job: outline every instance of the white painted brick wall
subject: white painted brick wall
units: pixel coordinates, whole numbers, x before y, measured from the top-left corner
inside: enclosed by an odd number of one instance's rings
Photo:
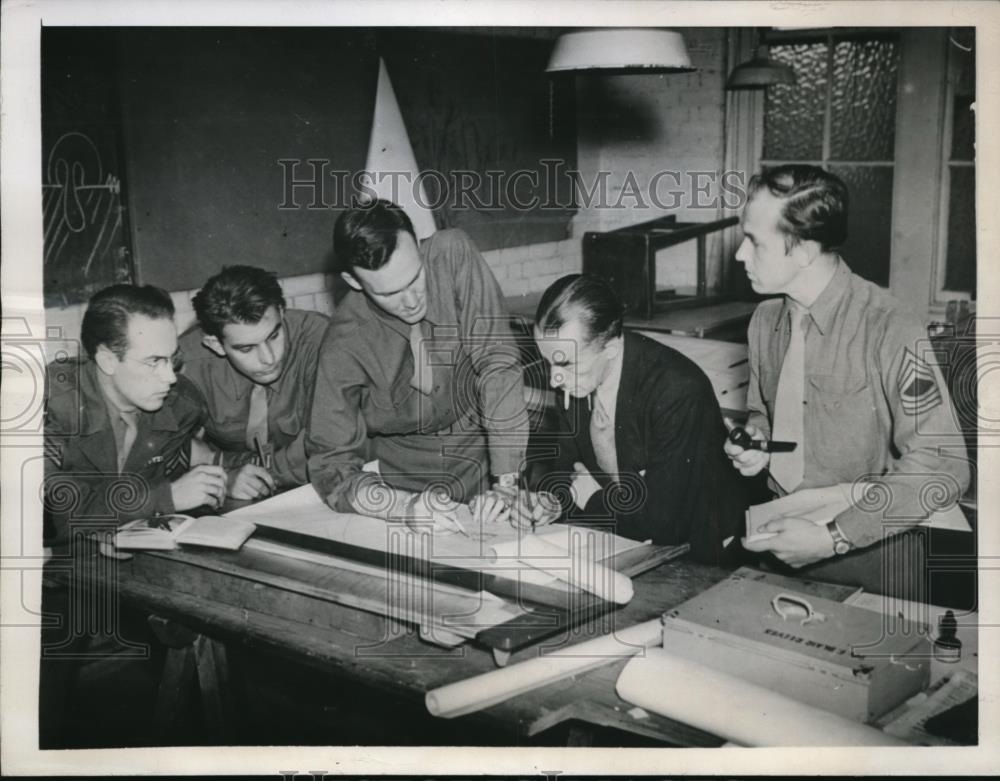
[[[567,239],[562,241],[550,242],[488,251],[483,254],[506,296],[519,296],[542,292],[551,283],[563,275],[580,271],[582,259],[579,239]],[[331,314],[334,307],[332,296],[329,291],[330,278],[323,273],[286,277],[279,280],[289,306]],[[75,356],[79,350],[78,337],[85,307],[81,304],[62,308],[46,308],[46,327],[60,329],[63,341],[51,340],[46,344],[47,359],[51,361],[59,350]],[[180,332],[188,328],[197,320],[190,300],[197,290],[185,290],[170,293],[176,309],[175,321]]]
[[[632,197],[622,197],[620,208],[602,207],[581,208],[571,223],[574,237],[592,230],[604,231],[674,213],[679,221],[709,222],[719,217],[714,204],[717,185],[710,186],[708,197],[714,208],[698,207],[695,186],[688,175],[699,170],[720,175],[724,157],[724,126],[725,32],[722,28],[684,29],[685,42],[697,72],[682,74],[620,76],[578,78],[578,168],[588,187],[604,171],[610,204],[621,196],[629,171],[645,198],[658,171],[668,171],[680,173],[680,182],[661,177],[658,190],[662,205],[650,202],[639,208]],[[688,248],[677,251],[662,251],[657,257],[658,283],[693,287],[696,275],[693,261],[687,262]],[[716,236],[708,239],[708,278],[710,283],[719,279],[722,259]]]

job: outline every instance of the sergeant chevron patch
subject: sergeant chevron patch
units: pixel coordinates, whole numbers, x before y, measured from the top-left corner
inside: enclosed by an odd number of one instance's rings
[[[905,349],[904,359],[901,366],[898,379],[898,384],[901,400],[901,405],[905,413],[912,415],[922,414],[930,411],[942,403],[943,399],[933,371],[927,363],[919,358],[909,349]]]
[[[187,472],[189,465],[189,445],[182,445],[170,456],[165,461],[165,470],[167,475],[172,475],[176,472]]]
[[[43,443],[43,454],[46,459],[55,466],[56,469],[61,469],[63,465],[63,450],[62,443],[46,436]]]

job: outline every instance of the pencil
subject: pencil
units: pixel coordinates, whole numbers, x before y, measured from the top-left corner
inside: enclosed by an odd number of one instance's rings
[[[259,435],[255,435],[253,440],[260,463],[260,467],[267,468],[266,459],[263,446],[260,439]]]
[[[524,492],[525,502],[530,514],[530,521],[532,533],[534,534],[536,522],[534,516],[534,507],[531,498],[531,494],[528,488],[526,476],[522,471],[518,477],[518,486],[520,490]]]

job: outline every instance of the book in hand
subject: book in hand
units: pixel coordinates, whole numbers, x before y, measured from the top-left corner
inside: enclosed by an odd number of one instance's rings
[[[776,536],[776,532],[757,532],[759,528],[770,521],[781,518],[794,518],[812,521],[818,525],[825,524],[853,505],[861,505],[862,499],[870,494],[877,497],[887,490],[884,486],[860,481],[851,484],[845,483],[819,488],[801,489],[785,496],[765,503],[749,507],[746,513],[746,542],[757,542]],[[972,531],[959,505],[955,504],[936,511],[919,524],[925,527],[961,531]]]
[[[236,551],[253,533],[256,527],[254,523],[241,519],[216,516],[204,516],[196,518],[180,514],[171,514],[149,519],[139,519],[125,524],[118,529],[115,538],[115,548],[119,550],[175,550],[181,545],[195,545]]]

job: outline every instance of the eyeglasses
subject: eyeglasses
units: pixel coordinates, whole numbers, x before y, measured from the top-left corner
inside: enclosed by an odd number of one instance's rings
[[[183,355],[179,349],[169,357],[159,356],[141,360],[123,356],[122,360],[131,362],[143,367],[150,373],[155,373],[159,370],[164,370],[169,367],[175,372],[181,371],[183,364]]]

